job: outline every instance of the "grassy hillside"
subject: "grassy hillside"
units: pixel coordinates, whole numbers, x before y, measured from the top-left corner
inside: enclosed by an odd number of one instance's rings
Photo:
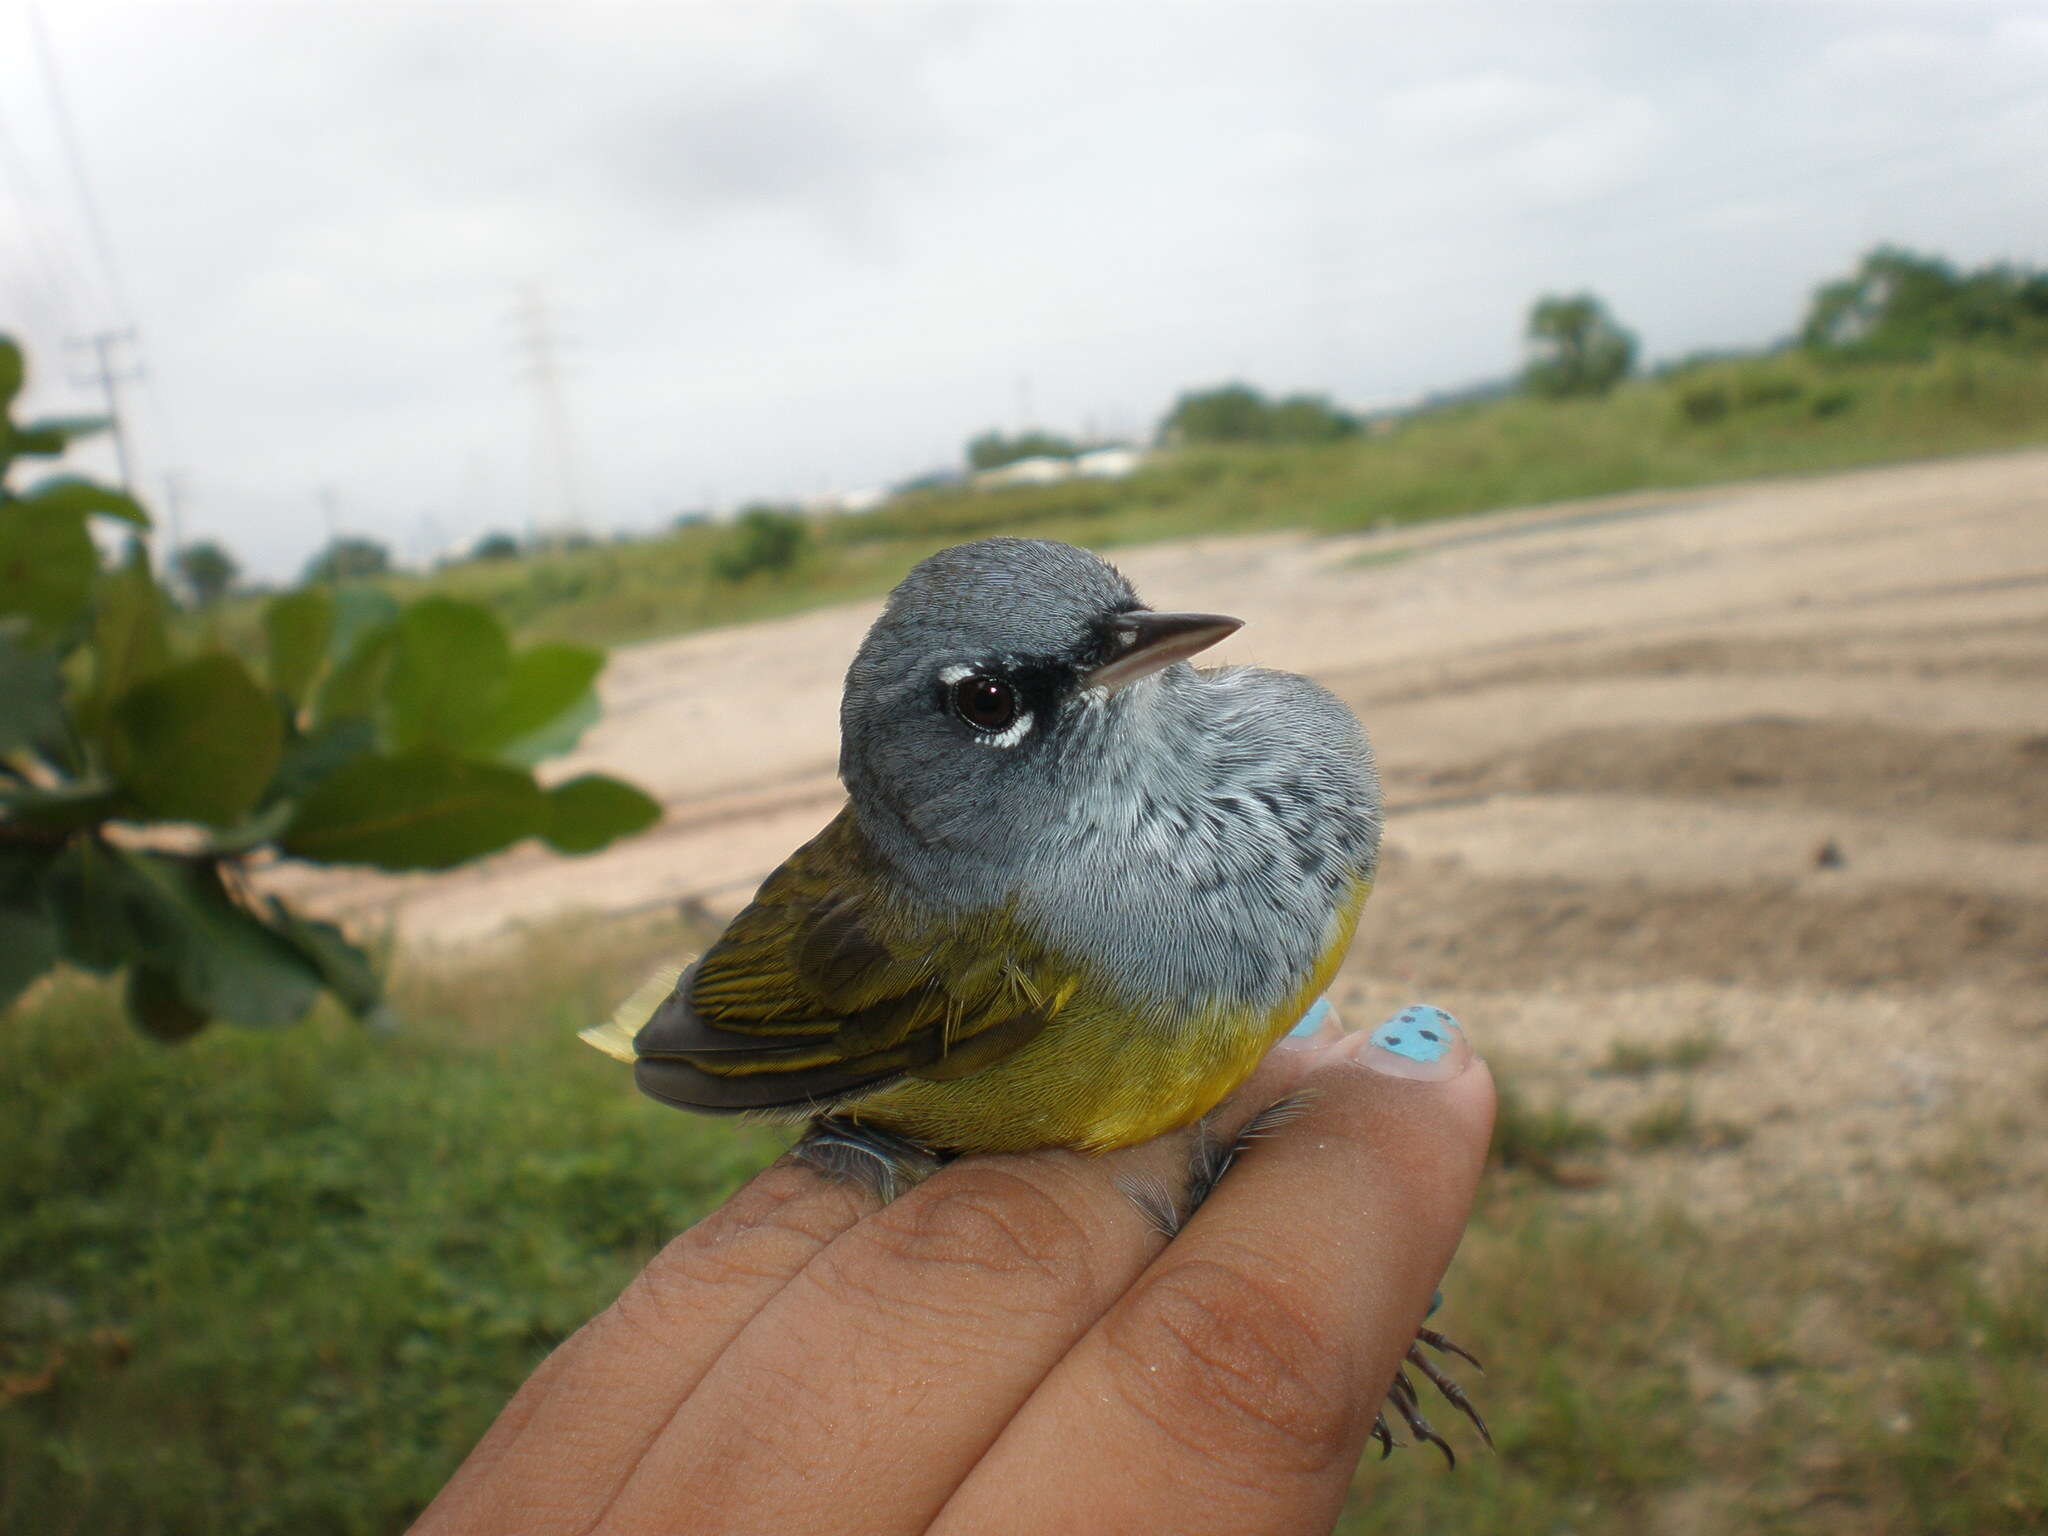
[[[1802,354],[1715,363],[1661,380],[1632,382],[1603,400],[1547,401],[1520,397],[1412,416],[1382,434],[1317,447],[1193,449],[1162,458],[1129,479],[986,491],[928,492],[900,499],[871,514],[817,519],[794,566],[733,582],[714,575],[714,558],[732,531],[703,525],[645,540],[466,565],[392,584],[409,593],[432,588],[487,602],[526,635],[615,643],[764,617],[886,590],[916,558],[948,543],[993,533],[1028,533],[1104,547],[1196,534],[1291,527],[1337,532],[1635,489],[1685,486],[2048,442],[2048,358],[1953,350],[1925,363],[1827,364]],[[222,616],[231,632],[254,626],[251,608]]]
[[[0,1036],[0,1530],[40,1533],[389,1532],[404,1528],[533,1364],[621,1286],[643,1259],[775,1152],[774,1137],[671,1113],[634,1096],[625,1073],[572,1038],[679,935],[613,923],[528,934],[517,964],[401,977],[398,993],[414,1021],[399,1037],[370,1037],[334,1019],[275,1034],[218,1029],[177,1050],[138,1040],[119,1021],[112,990],[73,976],[48,987]],[[1675,1212],[1606,1210],[1583,1172],[1562,1189],[1536,1170],[1639,1155],[1675,1155],[1665,1139],[1509,1102],[1494,1174],[1451,1280],[1443,1324],[1493,1364],[1480,1392],[1501,1452],[1470,1451],[1454,1476],[1424,1453],[1364,1466],[1346,1532],[1739,1530],[2021,1532],[2048,1516],[2048,1314],[2037,1234],[1996,1263],[1901,1220],[1852,1220],[1832,1207],[1786,1212],[1758,1231],[1706,1230]]]

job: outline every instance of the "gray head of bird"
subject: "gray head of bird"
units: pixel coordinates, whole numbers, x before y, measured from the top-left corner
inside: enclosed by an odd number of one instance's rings
[[[1176,681],[1187,681],[1184,661],[1242,627],[1235,617],[1148,610],[1120,571],[1085,550],[1052,541],[992,537],[942,550],[917,565],[895,589],[850,666],[842,702],[841,773],[864,831],[907,875],[942,864],[947,879],[964,879],[977,863],[998,870],[1071,814],[1076,797],[1100,791],[1100,774],[1143,766],[1149,751],[1171,752],[1173,738],[1160,708]]]

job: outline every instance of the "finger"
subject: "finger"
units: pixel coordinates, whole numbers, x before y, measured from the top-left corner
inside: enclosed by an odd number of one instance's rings
[[[1182,1234],[1056,1368],[947,1505],[935,1533],[1014,1528],[1019,1501],[1028,1499],[1033,1530],[1288,1533],[1325,1529],[1336,1519],[1370,1424],[1460,1235],[1491,1131],[1492,1080],[1465,1046],[1456,1076],[1429,1080],[1387,1074],[1422,1069],[1355,1035],[1316,1049],[1302,1116],[1248,1150]]]
[[[588,1531],[672,1414],[749,1322],[822,1250],[880,1204],[873,1194],[785,1159],[760,1173],[711,1215],[670,1242],[609,1308],[568,1339],[535,1373],[415,1527],[416,1532]]]
[[[1129,1177],[1178,1182],[1189,1142],[1180,1135],[1100,1158],[1060,1151],[961,1159],[836,1239],[774,1298],[704,1378],[606,1515],[606,1530],[620,1532],[793,1530],[815,1533],[922,1530],[1046,1375],[1165,1245],[1118,1185]]]

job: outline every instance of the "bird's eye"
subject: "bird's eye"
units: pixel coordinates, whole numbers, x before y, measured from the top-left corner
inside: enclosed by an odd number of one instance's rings
[[[980,675],[971,675],[956,682],[952,689],[952,704],[959,716],[975,728],[986,731],[1002,731],[1014,721],[1018,712],[1015,695],[1009,686],[995,679]]]

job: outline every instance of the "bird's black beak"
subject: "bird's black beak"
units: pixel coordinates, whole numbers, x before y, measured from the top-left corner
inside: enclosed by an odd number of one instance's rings
[[[1214,645],[1242,627],[1243,621],[1234,617],[1200,613],[1161,613],[1141,610],[1117,616],[1111,625],[1111,658],[1081,676],[1082,689],[1101,689],[1112,693],[1179,660],[1186,659]]]

